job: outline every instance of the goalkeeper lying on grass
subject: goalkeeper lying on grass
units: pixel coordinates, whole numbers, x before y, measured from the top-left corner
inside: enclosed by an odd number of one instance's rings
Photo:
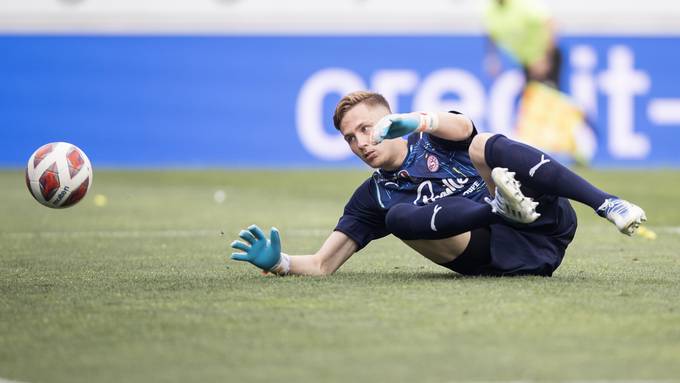
[[[596,213],[612,222],[624,234],[631,235],[646,218],[642,208],[598,189],[541,151],[499,135],[478,134],[472,121],[457,112],[392,114],[386,100],[379,94],[361,91],[348,94],[337,105],[334,116],[335,127],[341,132],[354,154],[376,170],[371,177],[358,187],[345,207],[343,214],[334,230],[316,253],[311,255],[290,256],[281,252],[281,241],[277,229],[271,228],[270,240],[255,224],[240,232],[241,241],[234,241],[230,246],[243,252],[232,254],[232,259],[249,262],[263,270],[280,275],[326,275],[334,272],[355,253],[372,241],[392,234],[433,262],[464,275],[535,275],[550,276],[560,264],[577,228],[576,215],[568,200],[572,199],[592,207]]]

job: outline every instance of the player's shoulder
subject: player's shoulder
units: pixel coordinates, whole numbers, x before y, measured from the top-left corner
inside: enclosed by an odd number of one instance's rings
[[[379,183],[380,182],[379,171],[376,171],[356,188],[349,200],[346,207],[350,208],[365,209],[374,208],[379,206],[374,193],[378,191]]]

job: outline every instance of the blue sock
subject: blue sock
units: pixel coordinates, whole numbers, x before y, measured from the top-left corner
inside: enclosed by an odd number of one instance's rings
[[[522,189],[529,188],[527,195],[535,194],[542,195],[550,195],[567,198],[586,204],[596,211],[604,202],[608,198],[613,196],[600,190],[578,175],[543,152],[535,148],[509,139],[501,135],[496,135],[487,141],[485,149],[485,158],[487,163],[491,168],[502,167],[516,173],[515,177],[522,185]]]
[[[503,222],[501,218],[491,212],[490,205],[474,201],[463,197],[450,196],[424,206],[419,206],[407,203],[397,204],[390,208],[386,217],[386,227],[393,234],[403,240],[432,239],[443,239],[479,228],[486,227],[495,223]]]

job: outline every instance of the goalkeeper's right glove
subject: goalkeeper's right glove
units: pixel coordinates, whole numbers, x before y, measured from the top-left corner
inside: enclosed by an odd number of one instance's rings
[[[254,265],[267,272],[271,272],[280,275],[284,275],[288,273],[290,269],[290,256],[281,253],[281,244],[279,232],[276,228],[272,227],[270,234],[271,240],[267,239],[263,231],[257,225],[250,225],[247,230],[241,230],[238,236],[246,242],[234,241],[230,244],[232,248],[243,251],[245,253],[232,253],[231,258],[238,261],[245,261]]]

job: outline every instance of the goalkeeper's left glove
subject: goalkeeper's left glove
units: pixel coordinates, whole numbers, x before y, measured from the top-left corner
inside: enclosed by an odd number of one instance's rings
[[[401,137],[416,132],[424,132],[431,133],[437,129],[439,121],[436,113],[418,112],[404,114],[390,114],[380,119],[373,128],[372,139],[372,144],[377,144],[386,139]]]
[[[284,275],[288,273],[290,269],[290,258],[288,255],[281,253],[281,243],[279,233],[277,229],[272,227],[270,234],[271,240],[267,239],[263,231],[257,225],[250,225],[247,230],[242,230],[238,236],[246,242],[234,241],[230,244],[232,248],[243,251],[245,253],[232,253],[231,258],[238,261],[246,261],[256,266],[265,271],[280,275]]]

